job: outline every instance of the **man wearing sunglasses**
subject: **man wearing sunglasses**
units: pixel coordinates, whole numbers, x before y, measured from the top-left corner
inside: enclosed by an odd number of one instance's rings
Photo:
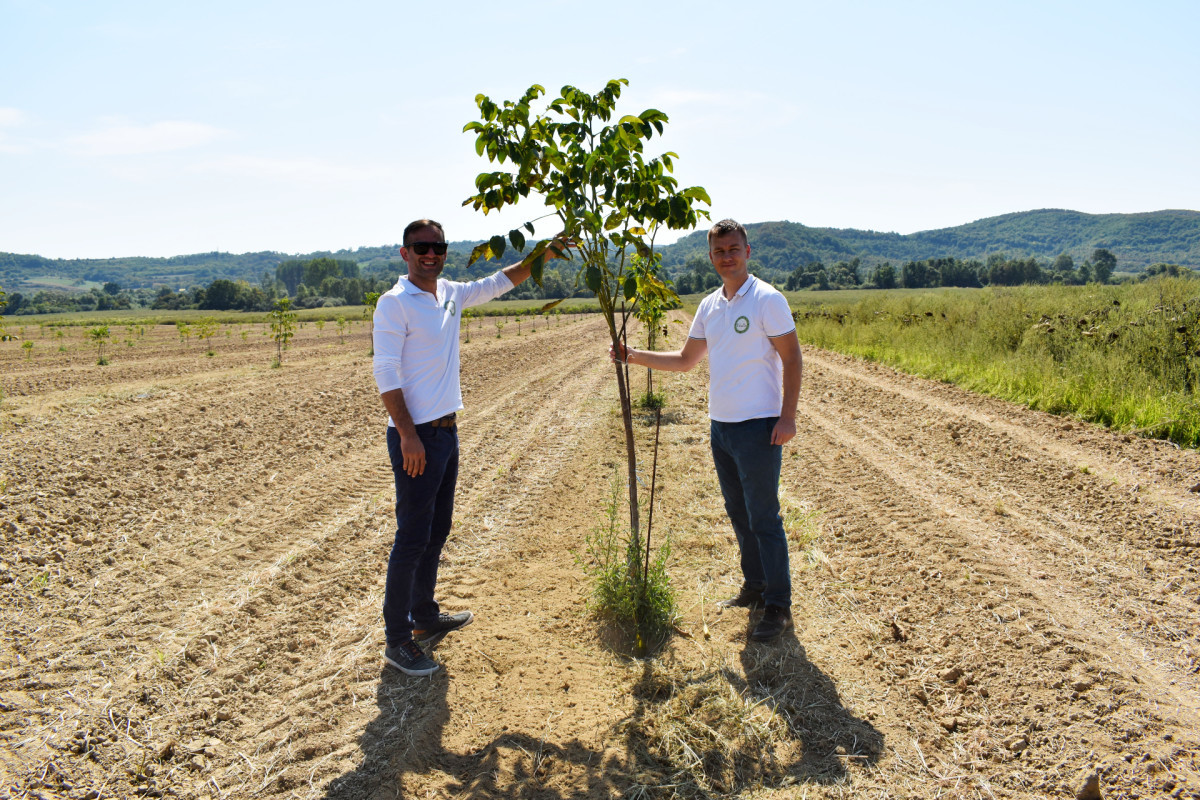
[[[472,623],[472,612],[443,613],[434,597],[439,557],[451,527],[459,458],[455,413],[463,408],[459,377],[459,334],[462,310],[497,298],[530,277],[530,258],[477,281],[458,282],[440,278],[448,251],[441,223],[423,218],[406,226],[400,251],[408,270],[391,290],[379,297],[374,316],[374,374],[389,420],[387,443],[395,479],[397,529],[388,564],[383,610],[387,643],[385,661],[410,676],[430,675],[440,667],[426,652],[448,633]],[[545,258],[558,257],[554,249],[547,249]],[[559,239],[554,246],[560,249],[567,244]]]

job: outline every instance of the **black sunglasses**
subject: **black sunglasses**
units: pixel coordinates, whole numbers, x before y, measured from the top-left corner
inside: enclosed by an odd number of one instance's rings
[[[436,256],[446,255],[448,244],[444,242],[417,242],[407,246],[408,248],[413,250],[418,255],[427,255],[431,248]]]

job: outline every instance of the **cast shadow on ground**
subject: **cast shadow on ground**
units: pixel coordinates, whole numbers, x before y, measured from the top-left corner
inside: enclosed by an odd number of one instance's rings
[[[727,670],[727,679],[737,691],[764,702],[786,721],[791,735],[803,743],[803,755],[800,761],[792,766],[792,776],[800,782],[829,783],[841,781],[851,763],[861,766],[874,764],[885,752],[884,736],[870,722],[855,716],[843,706],[835,683],[808,659],[805,649],[790,627],[775,643],[761,644],[749,640],[750,623],[747,627],[747,644],[740,654],[742,674]]]
[[[654,796],[656,788],[672,786],[683,794],[740,793],[758,786],[837,783],[846,780],[848,763],[873,764],[884,751],[884,740],[878,730],[843,707],[834,683],[808,660],[803,647],[790,631],[777,642],[766,645],[748,643],[740,655],[745,677],[725,664],[683,665],[667,657],[642,661],[642,675],[632,689],[633,709],[600,742],[552,741],[549,729],[541,736],[525,732],[506,732],[489,739],[473,752],[451,753],[441,741],[448,718],[447,691],[451,677],[444,669],[434,678],[408,678],[391,669],[383,670],[377,691],[378,714],[359,738],[363,759],[356,770],[335,778],[327,787],[326,800],[377,800],[415,797],[429,792],[463,798],[527,798],[531,800],[559,800],[638,795]]]
[[[377,717],[368,724],[359,740],[363,757],[357,769],[331,780],[324,796],[326,800],[394,800],[427,795],[431,789],[436,795],[466,798],[525,798],[541,800],[564,800],[568,798],[607,797],[620,792],[625,766],[576,740],[558,744],[524,733],[506,733],[495,737],[471,753],[450,753],[441,742],[448,717],[447,691],[451,677],[444,669],[432,678],[409,678],[389,668],[383,669],[377,691]]]
[[[656,415],[654,411],[641,408],[635,406],[633,410],[633,415],[635,420],[645,427],[654,427],[656,422]],[[661,425],[665,426],[677,424],[686,421],[684,416],[678,411],[664,411],[661,416]]]

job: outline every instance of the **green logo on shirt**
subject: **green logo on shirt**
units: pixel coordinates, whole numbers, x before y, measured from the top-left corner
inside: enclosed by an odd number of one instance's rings
[[[745,333],[749,328],[750,324],[748,318],[745,316],[740,316],[735,320],[734,327],[735,332],[739,334]]]
[[[444,304],[444,308],[449,312],[451,316],[455,316],[456,312],[456,305],[453,300],[447,300]]]

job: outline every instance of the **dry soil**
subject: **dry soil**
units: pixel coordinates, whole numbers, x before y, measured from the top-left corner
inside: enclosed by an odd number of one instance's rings
[[[747,612],[718,612],[714,602],[738,590],[738,561],[708,453],[705,370],[656,377],[668,394],[657,472],[654,536],[671,535],[670,572],[680,607],[676,629],[647,660],[626,656],[618,633],[591,615],[581,561],[623,461],[615,388],[602,322],[594,316],[523,328],[474,322],[463,348],[462,463],[454,529],[440,574],[443,607],[474,610],[477,620],[433,651],[444,668],[429,679],[408,678],[383,665],[380,599],[394,523],[383,414],[373,383],[365,322],[345,337],[306,324],[276,370],[261,326],[233,327],[208,344],[180,342],[173,328],[119,331],[106,367],[76,331],[63,340],[37,336],[29,354],[16,342],[0,343],[0,618],[0,798],[580,798],[751,795],[758,797],[1200,797],[1200,494],[1197,453],[1037,412],[807,347],[797,438],[785,448],[782,490],[792,548],[795,628],[772,646],[747,643]],[[650,485],[652,418],[637,416],[643,489]]]

